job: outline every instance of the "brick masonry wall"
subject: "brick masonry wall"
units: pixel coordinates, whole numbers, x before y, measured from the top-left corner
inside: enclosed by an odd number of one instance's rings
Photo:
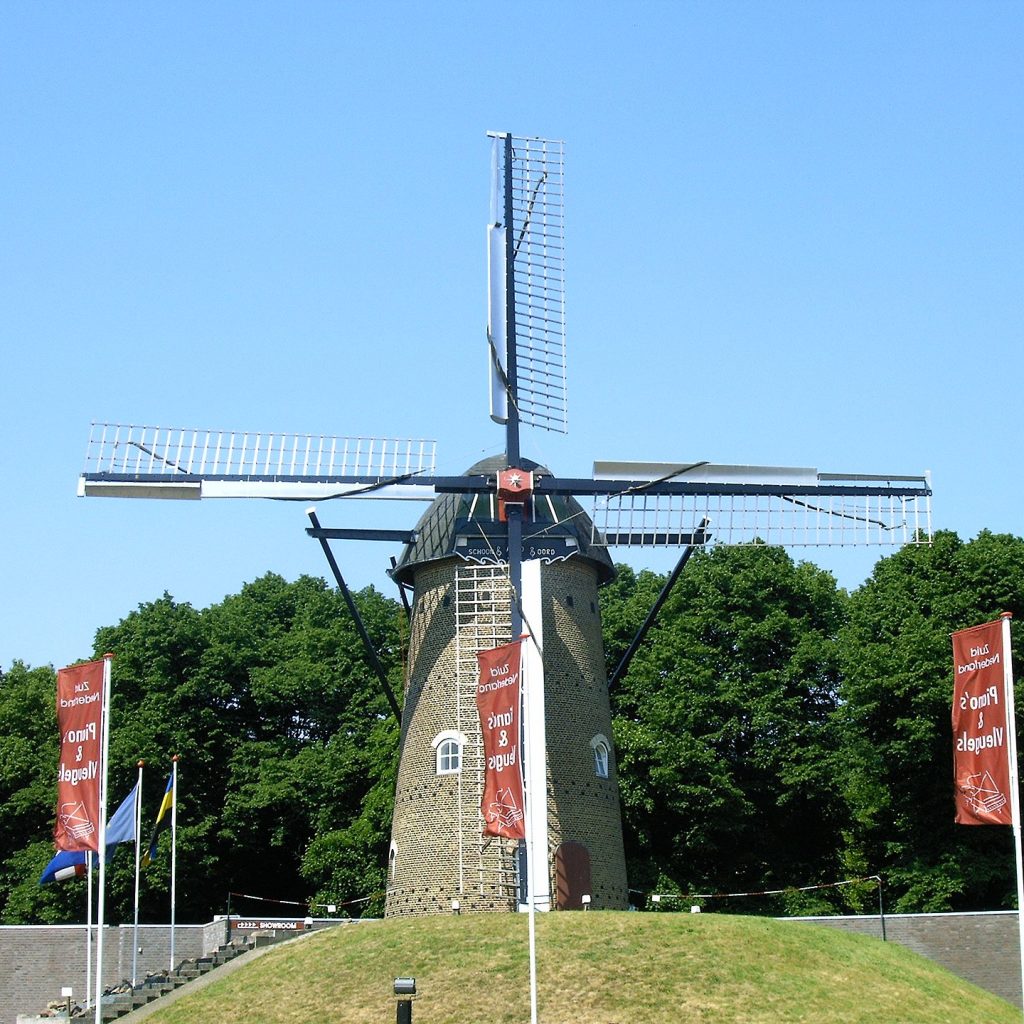
[[[456,569],[462,562],[452,559],[420,567],[416,575],[402,730],[402,741],[392,832],[393,859],[389,859],[387,915],[450,913],[453,898],[467,911],[506,911],[515,908],[513,852],[497,839],[485,845],[480,842],[479,809],[481,779],[479,741],[469,742],[463,751],[463,772],[438,776],[433,739],[444,731],[458,731],[470,737],[479,733],[471,679],[458,686],[458,664],[461,648],[465,665],[472,638],[458,635],[456,624]],[[481,596],[476,625],[482,630],[497,629],[500,611],[505,633],[497,633],[497,642],[507,642],[508,581],[497,578]]]
[[[72,987],[76,1001],[84,1004],[87,991],[86,964],[87,956],[85,925],[61,926],[0,926],[0,1024],[15,1024],[17,1014],[41,1013],[49,1002],[60,999],[61,987]],[[129,925],[104,928],[103,988],[113,986],[131,977],[133,928]],[[142,949],[138,959],[139,978],[169,968],[170,925],[148,925],[139,927],[139,944]],[[175,959],[197,958],[224,941],[224,924],[219,922],[212,925],[178,925],[175,929]],[[92,957],[96,957],[96,938],[94,932]]]
[[[481,849],[479,805],[482,782],[479,731],[473,695],[475,675],[467,676],[468,653],[479,649],[476,623],[459,627],[456,573],[464,563],[455,558],[423,565],[416,573],[400,759],[392,833],[393,859],[390,863],[386,915],[449,913],[456,898],[464,911],[510,911],[516,908],[514,848],[495,839]],[[583,844],[590,853],[593,908],[626,909],[627,887],[614,754],[610,753],[608,779],[596,777],[591,739],[602,734],[610,743],[612,734],[597,597],[597,573],[589,561],[579,558],[543,567],[542,575],[549,834],[548,869],[552,873],[554,852],[564,840]],[[486,630],[498,628],[495,643],[507,642],[508,585],[500,570],[492,580],[479,585],[488,592],[477,613]],[[437,775],[433,739],[447,730],[462,732],[468,738],[460,775]]]
[[[958,976],[1018,1006],[1022,1006],[1021,973],[1017,913],[1013,911],[1002,912],[922,915],[886,915],[885,920],[886,941],[896,942],[939,964]],[[786,919],[818,924],[882,938],[882,924],[880,916],[828,917]]]
[[[595,573],[583,562],[571,560],[546,566],[543,575],[545,693],[548,763],[549,865],[560,842],[576,842],[586,847],[590,855],[592,906],[597,909],[626,909],[629,904],[614,750],[609,751],[607,779],[596,776],[592,740],[599,735],[612,743],[612,728]]]

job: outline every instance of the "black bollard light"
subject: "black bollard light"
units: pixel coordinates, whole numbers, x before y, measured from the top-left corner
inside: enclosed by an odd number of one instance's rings
[[[397,996],[407,998],[398,998],[396,1020],[397,1024],[412,1024],[412,997],[416,995],[416,985],[415,978],[409,977],[402,977],[394,979],[394,991]]]

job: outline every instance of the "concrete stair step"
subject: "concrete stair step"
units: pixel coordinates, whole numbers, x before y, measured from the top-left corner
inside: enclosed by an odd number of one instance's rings
[[[104,997],[101,1006],[101,1020],[105,1021],[110,1020],[114,1020],[129,1013],[133,1009],[132,1000],[130,994],[123,996],[112,997]]]

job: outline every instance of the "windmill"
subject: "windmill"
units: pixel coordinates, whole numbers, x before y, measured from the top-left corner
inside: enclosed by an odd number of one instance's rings
[[[401,752],[388,869],[387,914],[581,906],[585,895],[593,907],[626,908],[627,890],[608,692],[597,600],[598,588],[614,576],[610,546],[676,547],[682,553],[657,603],[610,683],[626,671],[629,659],[695,546],[751,542],[809,546],[918,543],[930,537],[930,484],[927,475],[847,475],[800,468],[714,465],[710,463],[596,463],[589,478],[562,478],[522,456],[522,426],[566,432],[567,424],[564,294],[563,145],[559,142],[492,132],[492,189],[488,244],[490,417],[504,427],[505,452],[452,477],[437,474],[434,441],[251,433],[93,424],[79,494],[122,497],[426,500],[431,504],[412,531],[324,528],[312,509],[308,534],[318,540],[355,618],[359,618],[329,544],[338,539],[387,541],[405,546],[390,572],[410,610],[410,643],[402,710],[363,632],[373,665],[401,727]],[[483,756],[475,703],[476,653],[518,638],[524,633],[526,843],[511,843],[482,836]],[[542,858],[529,872],[523,848],[531,844]],[[503,805],[493,813],[522,813]]]

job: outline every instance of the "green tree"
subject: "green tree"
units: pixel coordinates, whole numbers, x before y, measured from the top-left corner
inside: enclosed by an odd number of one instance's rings
[[[51,667],[31,668],[16,660],[8,672],[0,674],[0,909],[4,922],[21,924],[33,918],[47,923],[65,920],[77,912],[80,887],[49,887],[41,891],[37,879],[53,855],[52,837],[56,790],[54,778],[57,764],[55,696],[56,675]]]
[[[834,716],[838,684],[836,637],[844,617],[844,595],[831,575],[808,563],[795,564],[782,549],[756,545],[697,552],[686,567],[643,649],[637,653],[629,673],[612,694],[615,732],[631,882],[638,888],[678,887],[684,891],[740,891],[835,880],[845,816],[838,776]],[[624,573],[608,596],[626,608],[601,607],[612,626],[642,617],[635,597],[642,584],[642,605],[656,589],[655,580]],[[736,909],[765,910],[750,904]]]
[[[332,744],[331,764],[317,774],[316,787],[337,787],[344,790],[356,783],[354,772],[374,781],[360,802],[358,816],[348,821],[331,821],[325,814],[320,817],[316,836],[307,848],[301,867],[302,876],[315,890],[314,902],[320,905],[333,904],[346,916],[383,916],[386,881],[386,864],[396,781],[398,752],[398,730],[392,719],[383,719],[375,727],[369,743],[362,744],[358,752],[351,748],[351,739],[336,736]]]
[[[953,819],[951,702],[952,696],[951,632],[995,619],[1002,612],[1024,613],[1024,539],[985,532],[966,544],[954,532],[937,532],[932,546],[908,547],[877,564],[871,578],[851,597],[849,622],[843,631],[841,646],[843,716],[848,763],[847,796],[855,819],[845,847],[848,859],[883,875],[894,910],[902,911],[987,910],[1010,906],[1014,889],[1013,855],[1009,828],[955,826]]]
[[[114,653],[111,705],[110,800],[113,809],[135,783],[138,760],[145,761],[143,837],[144,844],[164,791],[172,755],[179,755],[177,908],[179,920],[204,920],[225,907],[229,890],[303,903],[311,890],[300,871],[307,848],[317,837],[353,827],[362,817],[375,824],[383,812],[363,813],[393,798],[379,789],[391,769],[398,731],[343,600],[321,580],[303,577],[291,584],[271,573],[201,612],[167,595],[141,606],[116,625],[98,630],[93,655]],[[49,857],[58,745],[53,705],[53,670],[29,670],[17,663],[0,682],[0,832],[7,844],[0,852],[0,905],[7,923],[83,918],[82,882],[41,888],[35,882]],[[401,691],[404,618],[399,605],[369,587],[354,597],[396,691]],[[156,861],[144,873],[140,915],[145,922],[166,919],[169,882],[169,838],[163,837]],[[110,920],[131,918],[134,876],[132,857],[119,853],[110,868],[107,895]],[[387,853],[375,834],[349,866],[366,871],[383,866]]]

